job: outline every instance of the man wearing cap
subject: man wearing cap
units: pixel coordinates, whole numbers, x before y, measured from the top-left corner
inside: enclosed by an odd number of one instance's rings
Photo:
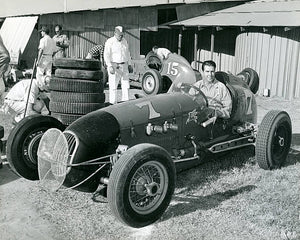
[[[39,46],[38,49],[39,49],[37,61],[37,68],[36,77],[37,81],[41,81],[41,79],[44,75],[51,76],[52,66],[52,62],[53,62],[52,58],[55,51],[55,42],[49,35],[49,30],[47,27],[43,26],[40,31],[42,36],[40,40]]]
[[[109,102],[113,104],[117,103],[117,89],[120,79],[121,79],[122,96],[121,101],[125,101],[129,100],[129,71],[132,71],[130,51],[126,39],[124,39],[124,27],[120,26],[115,27],[114,36],[108,39],[105,44],[104,51],[104,60],[107,67],[109,78]]]

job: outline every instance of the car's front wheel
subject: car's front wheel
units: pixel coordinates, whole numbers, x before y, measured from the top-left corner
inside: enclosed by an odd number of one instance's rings
[[[174,191],[176,174],[174,164],[168,153],[161,147],[151,144],[139,144],[126,151],[115,164],[109,179],[108,192],[108,201],[111,209],[115,216],[122,222],[132,227],[140,228],[148,225],[159,219],[169,205]]]
[[[38,180],[38,175],[37,154],[38,146],[42,136],[49,128],[57,128],[64,131],[65,126],[59,121],[53,117],[49,116],[37,115],[31,115],[21,120],[13,129],[9,135],[7,141],[7,159],[11,168],[15,172],[19,175],[27,179],[32,180]]]
[[[279,168],[283,165],[287,157],[290,147],[291,143],[292,129],[291,124],[291,120],[288,114],[284,111],[273,110],[269,111],[263,119],[259,127],[256,142],[256,159],[259,166],[263,169],[267,170]]]

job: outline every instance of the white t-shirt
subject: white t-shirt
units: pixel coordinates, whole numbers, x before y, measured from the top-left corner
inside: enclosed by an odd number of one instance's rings
[[[166,48],[158,48],[157,50],[157,54],[161,59],[165,59],[169,57],[167,56],[172,52]]]
[[[43,50],[43,55],[51,55],[51,57],[56,50],[56,46],[55,42],[49,35],[45,35],[44,37],[40,39],[39,47],[38,48]]]

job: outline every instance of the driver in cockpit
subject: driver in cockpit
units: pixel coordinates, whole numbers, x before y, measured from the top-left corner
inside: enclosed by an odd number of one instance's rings
[[[209,60],[203,62],[202,66],[203,76],[202,74],[203,79],[196,82],[194,86],[202,91],[207,98],[208,102],[208,106],[213,109],[215,109],[216,116],[225,119],[230,118],[230,114],[232,109],[232,101],[230,93],[226,86],[215,78],[215,74],[216,64],[214,61]]]

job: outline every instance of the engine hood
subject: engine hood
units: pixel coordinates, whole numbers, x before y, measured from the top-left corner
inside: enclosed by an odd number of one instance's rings
[[[87,151],[91,151],[88,153],[97,155],[106,153],[111,151],[117,144],[117,139],[119,135],[120,131],[118,122],[114,116],[107,112],[100,110],[90,113],[78,119],[65,129],[68,130],[76,134],[82,144],[84,144]]]
[[[120,126],[120,130],[137,125],[146,123],[158,119],[163,119],[172,118],[181,114],[184,112],[188,112],[194,110],[195,108],[202,109],[206,106],[206,102],[203,98],[195,100],[189,96],[179,93],[173,93],[169,94],[162,94],[150,97],[143,98],[122,103],[110,106],[97,111],[105,111],[110,114],[114,116],[117,120]]]

